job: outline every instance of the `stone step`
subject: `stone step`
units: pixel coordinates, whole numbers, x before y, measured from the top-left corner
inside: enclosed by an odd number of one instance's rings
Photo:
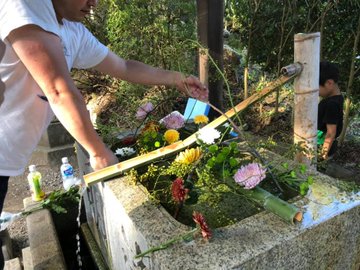
[[[6,229],[7,230],[0,231],[0,236],[2,244],[1,248],[3,256],[5,261],[13,259],[13,254],[12,241],[9,234],[8,230]]]
[[[33,270],[32,256],[31,254],[30,247],[29,247],[22,249],[23,264],[24,270]]]
[[[21,270],[23,269],[21,265],[20,261],[18,257],[15,258],[10,260],[5,261],[5,263],[4,270]]]
[[[53,221],[50,211],[45,209],[34,212],[26,217],[27,228],[29,239],[30,251],[34,270],[47,269],[66,270],[66,265]],[[30,197],[24,199],[24,206],[26,210],[36,207],[38,203],[32,201]]]

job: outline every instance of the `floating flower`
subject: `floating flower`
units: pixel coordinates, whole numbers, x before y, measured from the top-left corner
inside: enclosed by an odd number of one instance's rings
[[[170,130],[167,130],[164,134],[165,141],[169,144],[171,144],[179,140],[180,136],[179,132],[177,130],[173,129],[168,129]]]
[[[177,129],[175,130],[182,128],[185,124],[185,120],[183,115],[177,111],[173,111],[173,112],[166,116],[162,119],[159,122],[159,123],[164,125],[167,129]]]
[[[197,124],[207,124],[209,122],[209,118],[207,116],[203,115],[196,115],[194,118],[194,123]]]
[[[184,182],[182,178],[177,178],[177,179],[173,181],[171,189],[172,190],[172,194],[174,201],[179,202],[179,203],[184,202],[189,191],[190,190],[184,187]]]
[[[146,118],[146,117],[154,108],[153,104],[151,102],[147,102],[147,103],[139,107],[136,114],[136,118],[139,120],[142,120]]]
[[[193,213],[193,219],[196,224],[200,227],[202,236],[206,239],[210,239],[212,235],[212,234],[202,214],[195,211]]]
[[[257,186],[266,176],[266,169],[261,166],[260,164],[256,163],[253,163],[243,166],[238,170],[234,176],[235,181],[239,184],[245,187],[243,188],[245,189],[251,189]]]
[[[191,164],[195,162],[200,158],[202,153],[200,147],[198,147],[196,148],[186,149],[186,150],[182,152],[176,157],[175,161],[180,163],[187,164]]]
[[[129,147],[123,147],[125,148],[120,148],[116,149],[115,154],[123,157],[129,156],[135,153],[135,150],[133,148]]]
[[[196,137],[204,143],[207,144],[213,144],[215,140],[219,138],[221,134],[219,131],[213,128],[206,127],[201,129],[198,132],[198,137]]]

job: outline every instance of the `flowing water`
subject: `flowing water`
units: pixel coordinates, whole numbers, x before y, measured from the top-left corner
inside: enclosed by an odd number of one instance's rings
[[[76,256],[77,257],[78,269],[81,270],[83,265],[82,260],[80,253],[81,249],[80,236],[80,229],[81,223],[80,219],[82,203],[82,197],[86,190],[86,187],[84,186],[80,186],[79,194],[80,194],[78,210],[78,214],[77,219],[76,218],[78,228],[77,229],[76,239],[77,243]]]

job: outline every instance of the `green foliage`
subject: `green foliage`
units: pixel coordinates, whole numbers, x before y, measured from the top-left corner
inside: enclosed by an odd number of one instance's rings
[[[153,0],[147,1],[141,0],[127,1],[109,0],[109,11],[106,22],[106,29],[107,39],[112,50],[126,59],[133,59],[142,61],[155,66],[159,66],[168,69],[179,69],[187,72],[192,71],[194,60],[194,51],[191,47],[190,43],[186,42],[187,39],[195,39],[195,1],[189,1]]]
[[[146,131],[139,137],[138,144],[139,149],[141,149],[141,153],[145,153],[150,152],[164,146],[165,144],[164,138],[163,135],[156,131],[152,130],[147,130],[149,131]]]
[[[305,176],[307,169],[306,165],[302,164],[299,165],[294,168],[289,168],[289,164],[285,162],[281,164],[282,168],[280,169],[272,169],[272,171],[276,174],[278,182],[284,184],[291,188],[296,190],[300,195],[304,196],[308,193],[309,188],[313,182],[313,177],[311,176]]]
[[[225,26],[231,34],[228,43],[238,51],[246,50],[252,64],[256,63],[273,74],[277,74],[280,67],[293,62],[293,36],[298,33],[321,32],[322,36],[321,50],[322,54],[321,60],[333,61],[339,64],[341,77],[340,86],[345,91],[351,64],[353,47],[360,9],[360,1],[322,1],[318,0],[302,1],[281,1],[277,0],[265,1],[252,0],[248,1],[225,0]],[[360,97],[360,76],[355,76],[353,97]],[[358,58],[355,63],[355,70],[359,71],[360,61]],[[243,66],[247,54],[240,59]]]
[[[69,203],[78,203],[80,198],[79,190],[79,186],[72,186],[68,191],[60,190],[56,190],[50,193],[45,200],[41,202],[41,206],[44,208],[48,209],[55,212],[56,213],[67,213],[66,207],[69,206]]]
[[[42,209],[47,209],[56,213],[59,214],[63,213],[67,213],[67,208],[73,204],[74,203],[78,203],[80,199],[79,186],[73,186],[67,191],[65,191],[61,189],[52,191],[43,201],[41,201],[39,205],[29,210],[24,211],[23,210],[22,215],[26,216],[31,214],[32,213]]]

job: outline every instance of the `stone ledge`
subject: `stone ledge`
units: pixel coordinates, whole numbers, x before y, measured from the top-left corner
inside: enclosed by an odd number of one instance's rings
[[[5,261],[5,263],[4,270],[22,270],[21,264],[19,258],[15,258],[10,260]]]
[[[31,254],[30,247],[29,247],[22,249],[23,264],[24,270],[32,270],[33,268],[32,262],[32,258]]]
[[[52,219],[51,214],[49,210],[43,209],[44,210],[37,211],[26,217],[27,228],[29,237],[30,253],[31,253],[33,268],[34,270],[47,269],[55,269],[59,270],[66,269],[66,266],[59,241],[57,235]],[[39,204],[32,201],[30,197],[24,199],[24,204],[25,210],[28,210]]]

